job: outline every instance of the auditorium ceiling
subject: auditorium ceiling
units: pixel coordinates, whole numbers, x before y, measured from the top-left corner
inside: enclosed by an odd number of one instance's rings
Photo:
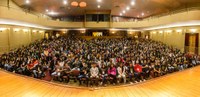
[[[175,10],[188,8],[196,6],[200,6],[200,0],[13,0],[15,3],[21,7],[26,8],[33,10],[37,12],[43,13],[53,17],[71,16],[76,15],[84,15],[85,11],[91,10],[95,11],[99,11],[106,10],[111,11],[111,15],[118,16],[132,17],[139,18],[144,18],[170,12]],[[71,2],[75,1],[79,3],[83,1],[84,2],[86,2],[87,6],[85,7],[77,7],[71,6]]]

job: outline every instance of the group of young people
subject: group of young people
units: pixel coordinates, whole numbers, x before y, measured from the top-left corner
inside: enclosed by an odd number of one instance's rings
[[[33,77],[41,79],[47,76],[47,70],[53,80],[70,82],[70,79],[78,80],[81,85],[83,82],[87,85],[104,85],[108,84],[131,83],[144,81],[152,78],[160,76],[177,71],[184,70],[184,69],[198,65],[200,62],[200,57],[196,55],[188,55],[183,53],[178,49],[166,45],[160,42],[153,41],[149,39],[117,38],[119,39],[95,39],[87,40],[79,38],[67,38],[61,37],[57,38],[51,39],[46,39],[39,41],[37,41],[27,46],[22,47],[11,51],[0,56],[0,67],[8,71]]]

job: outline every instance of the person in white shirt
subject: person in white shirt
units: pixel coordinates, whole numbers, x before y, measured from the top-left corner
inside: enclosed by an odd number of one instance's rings
[[[126,68],[127,67],[123,66],[122,62],[118,68],[117,67],[118,78],[121,79],[123,78],[123,82],[126,83]]]
[[[90,70],[90,74],[91,84],[92,86],[93,84],[94,83],[98,86],[98,82],[99,74],[99,70],[96,65],[96,63],[92,63],[92,66]],[[94,82],[93,82],[93,81],[94,81]]]

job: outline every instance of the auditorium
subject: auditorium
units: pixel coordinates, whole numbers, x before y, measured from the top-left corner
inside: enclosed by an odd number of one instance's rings
[[[0,97],[198,97],[200,94],[200,68],[200,0],[0,0],[0,92]]]

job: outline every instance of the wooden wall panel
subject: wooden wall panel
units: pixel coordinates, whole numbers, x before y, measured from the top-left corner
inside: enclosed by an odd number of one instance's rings
[[[3,31],[0,31],[0,52],[3,52],[6,51],[4,52],[8,51],[9,47],[8,46],[8,31],[10,30],[7,29]]]
[[[158,32],[161,30],[157,30],[155,34],[155,31],[150,31],[150,38],[156,41],[160,41],[166,44],[171,46],[176,47],[179,49],[181,49],[181,51],[184,51],[185,43],[185,38],[187,38],[186,35],[186,33],[191,33],[186,31],[188,30],[184,30],[181,32],[176,32],[172,27],[172,31],[171,29],[172,32],[165,32],[165,31],[164,29],[162,35],[159,34],[162,34]],[[199,44],[199,48],[200,50],[200,46]]]
[[[24,28],[28,30],[29,31],[24,31],[22,27],[18,28],[19,27],[9,27],[9,26],[5,29],[7,30],[0,31],[0,54],[5,53],[3,52],[7,52],[12,49],[17,48],[18,48],[24,45],[25,46],[31,43],[32,42],[37,41],[35,40],[40,40],[44,38],[44,33],[45,33],[44,31],[40,32],[39,33],[39,29],[37,32],[33,32],[33,30],[29,28],[30,29]],[[1,26],[4,26],[5,28],[5,25],[2,25],[1,24],[0,28],[2,28]],[[18,31],[14,30],[17,29],[16,28],[20,30]]]

